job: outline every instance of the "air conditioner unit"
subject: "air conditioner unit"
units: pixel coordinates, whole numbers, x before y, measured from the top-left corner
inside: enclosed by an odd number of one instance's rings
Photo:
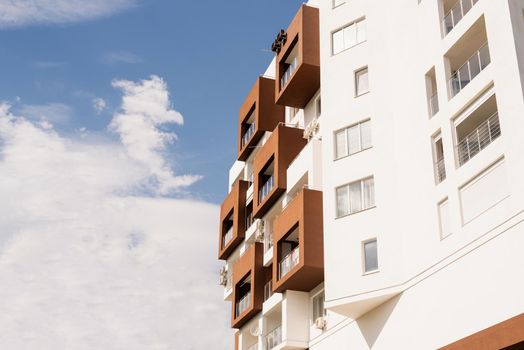
[[[324,317],[317,317],[315,321],[315,328],[322,330],[324,330],[326,328],[327,324],[327,319]]]
[[[221,268],[219,272],[219,285],[224,286],[224,288],[227,284],[227,272],[225,266]]]

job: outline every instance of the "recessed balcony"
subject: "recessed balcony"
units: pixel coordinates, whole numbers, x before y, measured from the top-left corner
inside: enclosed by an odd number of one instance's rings
[[[262,310],[264,294],[264,282],[267,278],[267,273],[264,269],[263,262],[263,246],[259,243],[253,243],[246,251],[235,264],[233,270],[233,285],[232,308],[232,319],[231,323],[233,328],[240,328],[254,316]]]
[[[442,20],[442,28],[444,36],[450,33],[451,31],[473,7],[479,0],[442,0],[443,10],[445,15]]]
[[[271,131],[276,127],[278,123],[283,122],[285,118],[285,108],[275,104],[274,98],[275,90],[275,83],[274,79],[263,77],[259,77],[249,93],[239,111],[238,140],[238,160],[245,161],[249,156],[260,139],[266,131]]]
[[[275,99],[277,104],[303,109],[311,99],[320,87],[320,55],[319,32],[319,9],[303,4],[286,31],[280,33],[273,45],[273,49],[276,53],[276,64]]]
[[[225,260],[244,239],[246,228],[246,192],[249,186],[249,182],[240,180],[233,185],[231,191],[221,205],[220,227],[219,250],[218,255],[219,259]]]
[[[274,223],[274,230],[273,234],[275,242],[273,260],[273,290],[280,293],[287,290],[292,290],[308,292],[323,281],[323,231],[322,192],[308,189],[304,189],[288,204]]]
[[[275,202],[286,190],[287,173],[287,169],[289,165],[305,146],[307,142],[303,137],[303,130],[297,128],[287,127],[280,123],[274,130],[272,134],[261,149],[257,153],[254,160],[254,202],[253,214],[255,218],[261,218],[271,207]]]

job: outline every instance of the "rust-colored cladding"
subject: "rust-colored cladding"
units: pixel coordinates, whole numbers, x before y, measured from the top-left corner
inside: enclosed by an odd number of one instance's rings
[[[238,131],[238,160],[245,161],[249,156],[255,146],[266,131],[272,131],[280,122],[284,122],[285,118],[285,107],[276,104],[274,99],[275,93],[275,83],[274,79],[263,77],[259,77],[252,88],[241,107],[239,112]],[[247,120],[250,115],[250,111],[254,108],[255,131],[253,135],[246,144],[242,147],[243,125]]]
[[[236,332],[235,333],[235,340],[234,342],[235,350],[240,350],[239,344],[240,332],[238,331]]]
[[[246,193],[249,186],[249,182],[240,180],[234,184],[230,192],[222,203],[220,213],[219,241],[218,254],[219,259],[225,260],[244,239],[246,229],[245,225],[246,197]],[[231,214],[233,212],[233,238],[224,248],[222,245],[222,238],[226,233],[224,227],[224,222]]]
[[[253,214],[255,218],[261,218],[271,207],[276,201],[286,190],[287,170],[290,164],[305,146],[307,142],[303,137],[303,130],[297,128],[287,127],[282,124],[279,124],[264,145],[256,155],[254,161],[254,186],[253,209]],[[259,200],[259,191],[264,184],[261,180],[261,174],[272,159],[274,166],[274,187],[261,203]]]
[[[263,244],[259,243],[254,243],[235,264],[233,268],[233,277],[232,312],[232,320],[231,322],[232,328],[240,328],[254,316],[262,310],[263,298],[265,280],[265,275],[263,263]],[[237,294],[239,283],[248,276],[251,276],[251,298],[249,307],[241,314],[235,317],[235,306],[239,298]]]
[[[521,314],[512,318],[488,328],[463,339],[441,348],[438,350],[489,350],[506,348],[524,341],[524,314]]]
[[[273,291],[281,293],[287,290],[294,290],[308,292],[324,280],[323,235],[323,221],[322,192],[314,190],[305,189],[293,199],[279,216],[274,220],[273,233],[274,248],[273,255]],[[299,233],[299,263],[280,280],[278,278],[278,270],[279,262],[282,258],[280,251],[279,246],[288,233],[292,232],[298,225]]]
[[[319,22],[319,9],[309,6],[303,4],[291,23],[287,30],[287,39],[281,50],[276,56],[276,61],[275,100],[277,104],[295,107],[303,109],[320,87],[320,45]],[[298,45],[298,67],[286,85],[281,89],[281,79],[285,71],[284,63],[288,56],[295,46]]]

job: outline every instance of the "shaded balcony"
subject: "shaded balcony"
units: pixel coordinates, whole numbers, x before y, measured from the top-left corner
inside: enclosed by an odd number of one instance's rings
[[[244,239],[246,228],[246,192],[249,186],[249,182],[241,180],[238,180],[233,186],[230,192],[222,203],[220,213],[220,219],[219,250],[218,255],[219,259],[225,260]]]
[[[303,4],[287,29],[287,30],[280,32],[272,47],[276,54],[276,64],[275,99],[277,104],[303,109],[320,87],[320,55],[319,32],[319,9],[309,6]]]
[[[275,245],[273,259],[273,290],[280,293],[289,289],[299,291],[309,291],[323,281],[323,231],[322,192],[308,189],[303,189],[285,208],[275,221],[273,234]]]
[[[445,36],[451,32],[451,31],[463,18],[473,7],[479,0],[442,0],[444,15],[442,21],[443,35]]]
[[[285,108],[275,104],[274,98],[275,90],[275,83],[274,79],[263,77],[259,77],[246,98],[239,111],[238,140],[238,160],[245,161],[249,156],[260,139],[266,131],[272,131],[278,123],[283,122],[285,118]]]

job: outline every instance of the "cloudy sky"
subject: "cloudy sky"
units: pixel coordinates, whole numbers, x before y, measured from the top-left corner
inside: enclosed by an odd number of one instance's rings
[[[218,206],[227,191],[227,170],[234,160],[237,110],[253,82],[273,57],[267,50],[276,32],[289,22],[301,2],[286,0],[243,1],[113,0],[0,0],[0,286],[0,349],[20,350],[33,349],[170,349],[233,349],[228,304],[222,301],[222,290],[217,284],[217,271],[221,264],[216,261]]]

